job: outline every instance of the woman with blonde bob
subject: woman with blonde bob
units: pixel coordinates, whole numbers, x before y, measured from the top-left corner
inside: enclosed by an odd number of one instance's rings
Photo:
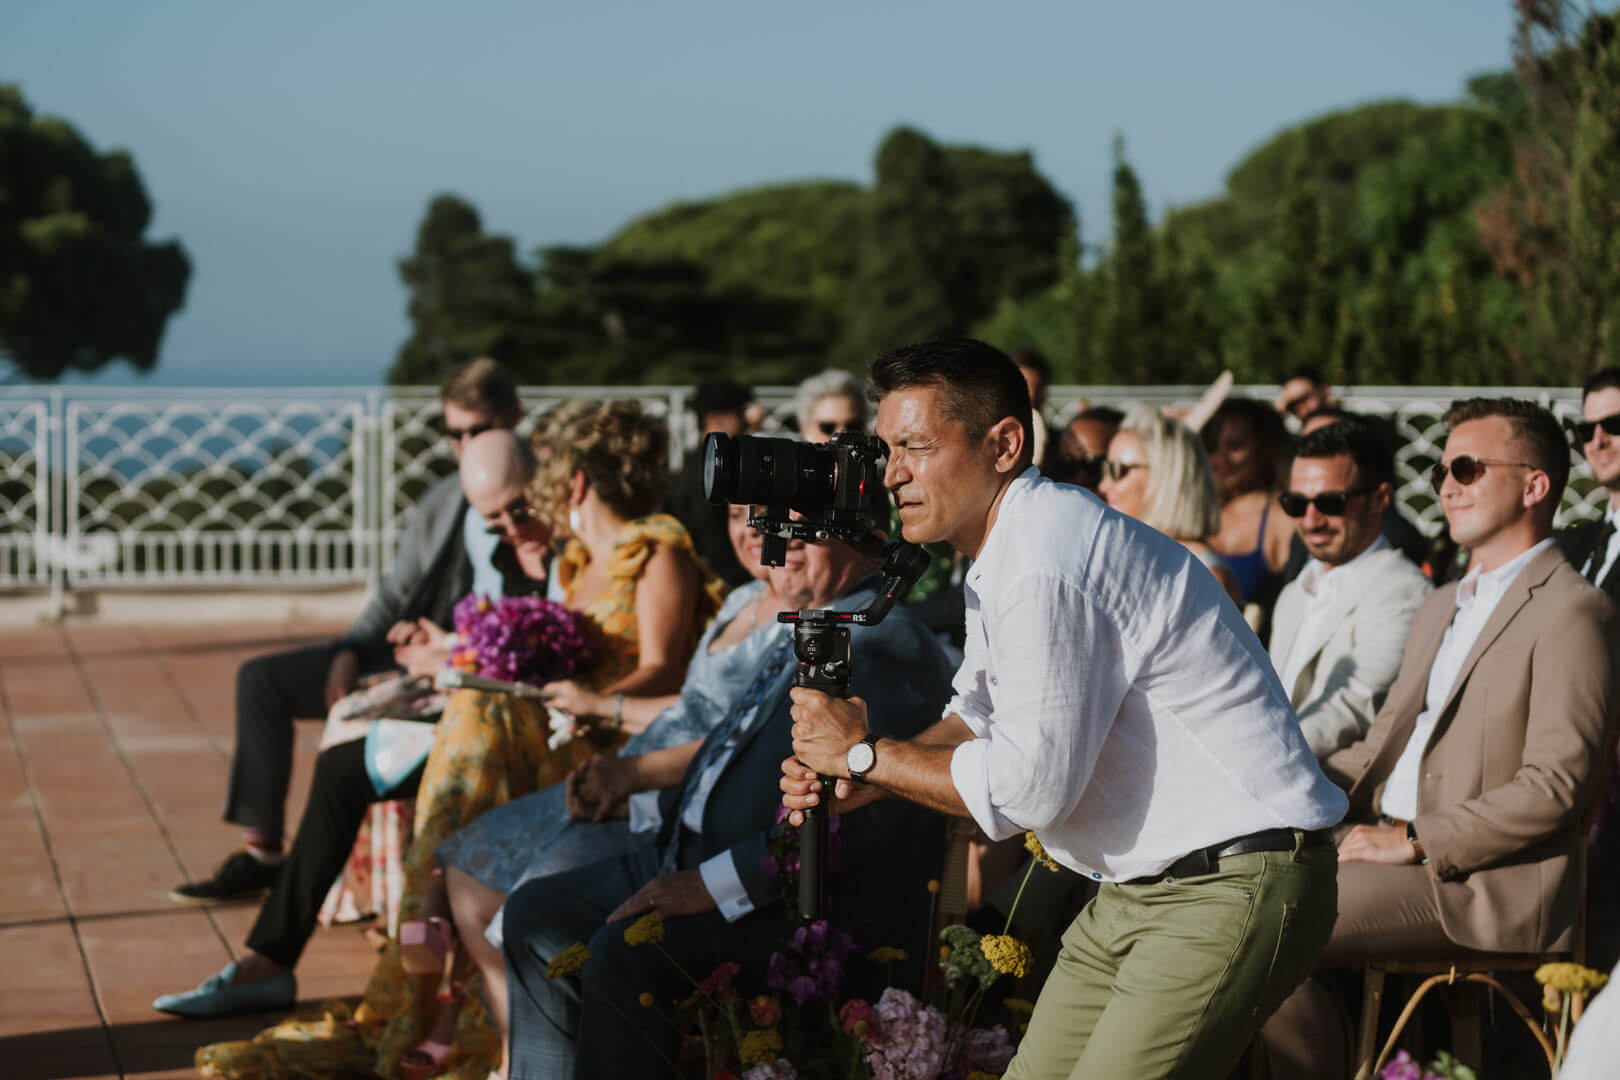
[[[1199,436],[1185,425],[1147,405],[1137,405],[1129,413],[1109,443],[1098,492],[1111,507],[1145,523],[1181,543],[1212,572],[1235,602],[1239,599],[1237,580],[1223,559],[1206,540],[1220,529],[1221,509],[1211,468]]]

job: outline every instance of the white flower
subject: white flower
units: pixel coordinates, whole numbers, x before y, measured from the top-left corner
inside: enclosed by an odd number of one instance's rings
[[[549,749],[554,751],[572,741],[576,732],[576,722],[573,715],[555,707],[547,706],[551,733],[547,740]]]

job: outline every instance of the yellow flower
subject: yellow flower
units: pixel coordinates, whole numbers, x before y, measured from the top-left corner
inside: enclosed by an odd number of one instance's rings
[[[903,962],[908,959],[908,954],[905,949],[889,946],[884,946],[873,950],[867,957],[868,961],[872,963],[885,965]]]
[[[980,948],[984,955],[998,972],[1023,977],[1031,960],[1031,954],[1027,945],[1010,935],[986,935],[980,939]]]
[[[661,914],[655,910],[640,917],[625,930],[625,941],[632,946],[650,943],[655,944],[661,942],[664,936],[664,927]]]
[[[1044,847],[1033,831],[1026,831],[1024,845],[1027,851],[1032,855],[1036,862],[1050,870],[1055,872],[1060,869],[1059,864],[1045,851]]]
[[[649,992],[643,992],[638,999],[640,1006],[647,1008],[652,1008],[655,1001],[654,996]]]
[[[869,1023],[865,1020],[857,1020],[850,1031],[858,1038],[863,1038],[869,1030]]]
[[[1607,975],[1574,963],[1552,963],[1543,965],[1536,970],[1535,977],[1538,982],[1565,992],[1587,994],[1602,988],[1609,981]]]
[[[1034,1004],[1025,999],[1014,997],[1009,997],[1003,1001],[1003,1006],[1012,1011],[1028,1015],[1033,1012]]]
[[[782,1048],[782,1039],[775,1029],[755,1029],[744,1036],[738,1047],[738,1054],[742,1064],[765,1064],[774,1062]]]
[[[927,891],[932,894],[937,894],[940,889],[940,882],[936,879],[930,879],[927,884]]]
[[[941,946],[939,952],[941,962],[948,961],[951,955],[952,949],[948,946]]]
[[[576,943],[566,948],[555,957],[548,968],[547,975],[548,980],[575,974],[589,961],[590,953],[588,947],[582,943]]]

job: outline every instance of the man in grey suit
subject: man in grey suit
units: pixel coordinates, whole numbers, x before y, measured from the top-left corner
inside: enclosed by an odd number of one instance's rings
[[[355,688],[361,675],[389,670],[410,661],[419,617],[447,627],[455,602],[472,590],[498,594],[501,577],[492,560],[500,539],[489,534],[480,515],[470,514],[456,473],[435,481],[418,502],[401,537],[394,563],[358,620],[338,640],[253,658],[237,669],[236,734],[224,819],[244,828],[243,849],[227,857],[209,878],[176,887],[169,895],[176,903],[208,904],[257,895],[275,884],[283,861],[284,815],[292,762],[294,719],[323,717],[334,703]],[[512,374],[490,359],[478,359],[455,370],[441,386],[444,431],[458,459],[466,441],[488,430],[513,428],[522,415]]]
[[[1379,434],[1361,421],[1348,420],[1313,431],[1297,443],[1288,490],[1279,497],[1283,510],[1297,521],[1298,534],[1313,558],[1279,596],[1273,616],[1270,654],[1313,752],[1321,759],[1363,737],[1396,676],[1413,618],[1431,588],[1423,573],[1383,537],[1380,524],[1393,493],[1393,455]]]

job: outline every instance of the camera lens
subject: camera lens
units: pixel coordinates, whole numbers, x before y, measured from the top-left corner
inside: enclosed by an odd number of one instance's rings
[[[744,503],[796,509],[808,514],[817,514],[834,503],[839,454],[831,448],[774,437],[743,436],[732,438],[716,432],[706,437],[704,456],[705,498],[712,503]]]
[[[711,503],[722,504],[737,501],[731,497],[737,486],[738,451],[736,441],[722,433],[711,433],[705,438],[703,460],[703,479],[705,499]]]

